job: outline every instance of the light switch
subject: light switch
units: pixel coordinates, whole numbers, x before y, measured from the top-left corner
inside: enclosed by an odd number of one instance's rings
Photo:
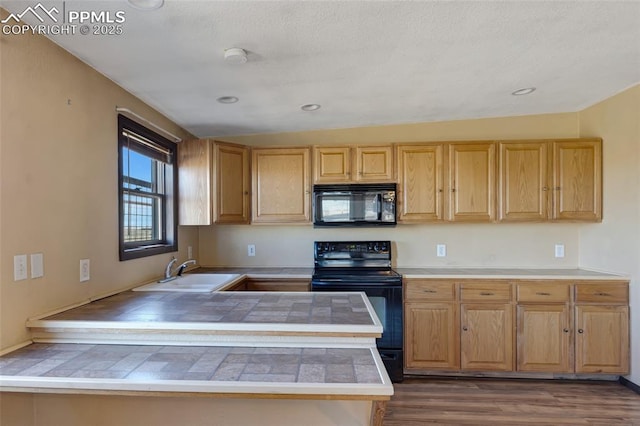
[[[44,272],[43,253],[35,253],[30,255],[31,267],[31,278],[39,278],[44,276]]]
[[[558,258],[563,258],[565,255],[565,248],[563,244],[556,244],[555,247],[555,257]]]
[[[254,257],[256,254],[256,246],[253,244],[249,244],[247,248],[247,255],[251,257]]]
[[[437,247],[437,257],[446,257],[446,245],[444,244],[437,244],[436,249]]]

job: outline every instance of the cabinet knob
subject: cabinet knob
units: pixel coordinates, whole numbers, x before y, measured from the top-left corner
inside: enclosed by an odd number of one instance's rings
[[[554,190],[558,190],[557,191],[561,189],[561,187],[557,186],[559,187],[555,187]]]
[[[536,292],[536,295],[543,296],[550,296],[551,294],[547,292]]]
[[[584,332],[583,329],[578,329],[578,333],[581,334],[585,333]]]
[[[492,292],[481,292],[480,295],[483,296],[491,296],[495,294]]]
[[[468,331],[468,327],[464,326],[463,326],[462,330],[464,331]]]
[[[549,188],[545,186],[545,187],[542,188],[542,191],[548,191],[549,189]]]
[[[563,330],[564,333],[568,333],[569,331],[570,330],[566,328],[564,329]]]
[[[456,191],[454,187],[453,189],[452,187],[451,192],[455,192]]]

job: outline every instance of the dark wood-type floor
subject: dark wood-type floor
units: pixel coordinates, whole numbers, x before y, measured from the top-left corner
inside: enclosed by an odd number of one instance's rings
[[[458,425],[640,425],[640,395],[616,382],[512,380],[472,379],[410,378],[399,384],[394,384],[395,394],[387,405],[384,426],[406,426],[427,424]]]

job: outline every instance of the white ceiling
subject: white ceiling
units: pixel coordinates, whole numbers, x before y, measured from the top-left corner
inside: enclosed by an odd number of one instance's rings
[[[41,1],[46,6],[58,5],[66,10],[125,10],[124,35],[105,36],[89,35],[50,36],[57,43],[199,137],[281,132],[578,111],[640,82],[640,1],[195,1],[166,0],[163,8],[145,13],[131,8],[125,0],[95,1]],[[237,65],[224,62],[224,49],[237,46],[249,51],[247,64]],[[3,7],[17,13],[36,1],[0,2]],[[511,96],[513,90],[533,86],[538,89],[529,96]],[[226,106],[215,101],[220,96],[237,96],[240,101]],[[302,112],[299,107],[310,102],[323,105],[317,112]]]

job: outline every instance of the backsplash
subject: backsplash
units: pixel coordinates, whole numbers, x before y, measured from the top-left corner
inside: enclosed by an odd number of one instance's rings
[[[313,241],[368,240],[392,240],[393,267],[455,267],[576,268],[578,264],[579,227],[588,226],[598,226],[598,224],[529,224],[453,224],[399,225],[393,228],[358,228],[316,229],[311,226],[221,225],[199,228],[199,263],[204,266],[268,266],[311,267],[313,263]],[[564,244],[564,258],[555,258],[555,244]],[[446,245],[446,257],[438,257],[436,251],[437,244]],[[246,252],[249,244],[255,245],[255,256],[249,257]]]

